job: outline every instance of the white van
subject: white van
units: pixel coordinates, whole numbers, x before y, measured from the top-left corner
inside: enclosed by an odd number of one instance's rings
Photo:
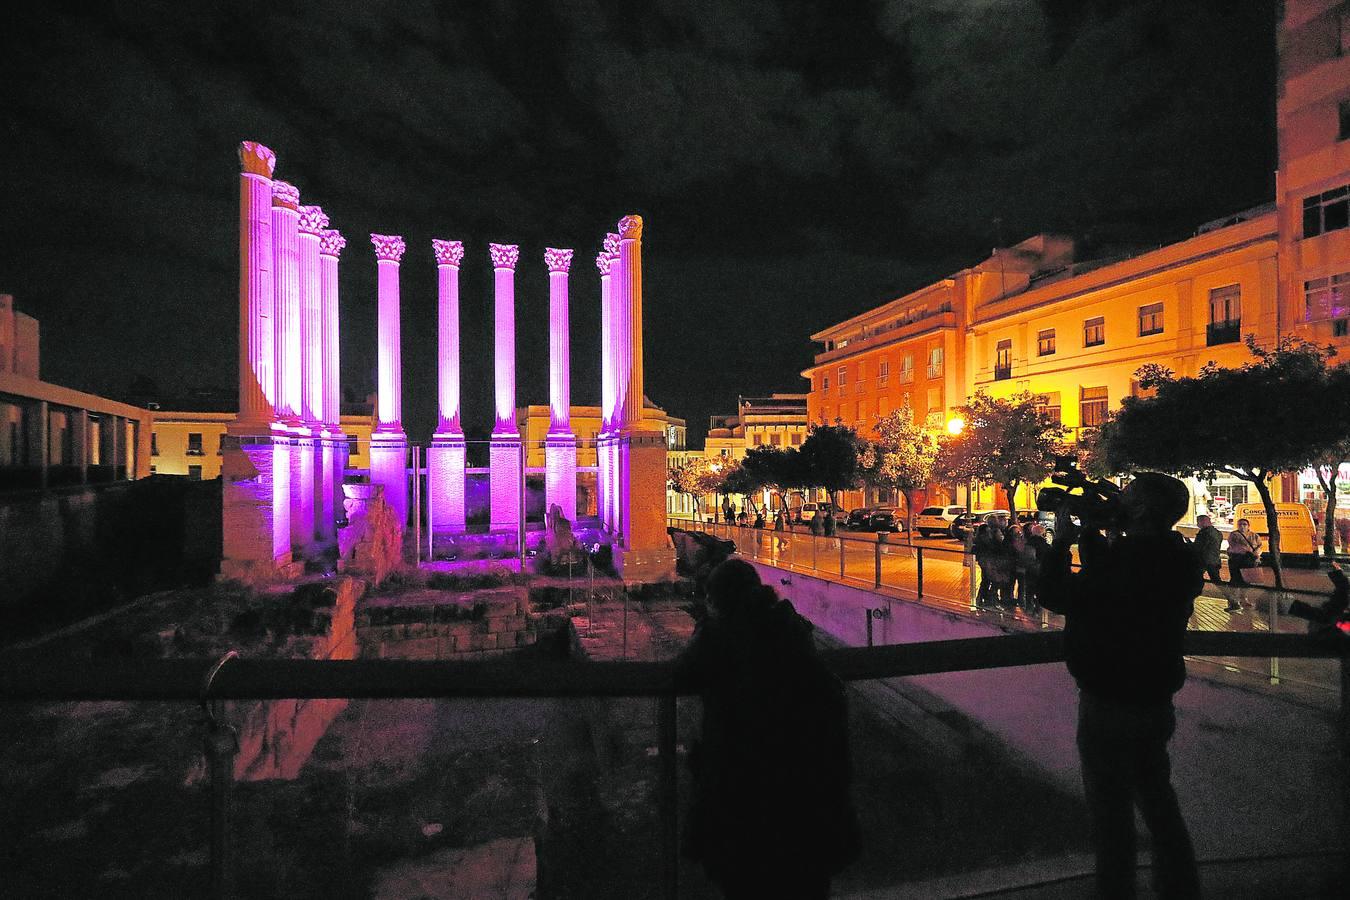
[[[1274,503],[1281,536],[1281,556],[1317,558],[1319,542],[1315,523],[1307,506],[1301,503]],[[1263,503],[1240,503],[1235,507],[1233,519],[1234,523],[1244,518],[1248,520],[1252,530],[1261,536],[1264,551],[1269,550],[1269,531]]]

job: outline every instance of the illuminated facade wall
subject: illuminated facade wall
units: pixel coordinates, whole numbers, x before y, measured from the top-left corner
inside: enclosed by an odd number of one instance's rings
[[[187,475],[204,480],[216,478],[221,474],[225,443],[223,439],[228,427],[235,419],[235,413],[182,410],[156,410],[147,414],[153,439],[147,450],[148,461],[147,474]],[[350,414],[340,416],[340,427],[346,436],[342,442],[351,453],[347,465],[352,475],[369,470],[369,449],[373,423],[370,415]]]
[[[517,409],[517,419],[521,436],[527,446],[527,467],[536,469],[546,467],[545,446],[551,422],[551,406],[531,405]],[[584,469],[598,466],[597,441],[603,429],[600,407],[572,405],[570,409],[570,422],[577,441],[577,466]],[[684,450],[686,442],[687,427],[685,420],[671,415],[656,407],[648,405],[644,410],[643,418],[647,430],[660,431],[665,435],[667,447],[672,450]]]
[[[1279,164],[1276,189],[1279,216],[1280,328],[1319,343],[1350,347],[1350,35],[1350,8],[1336,0],[1285,0],[1278,35],[1280,67],[1277,100]]]

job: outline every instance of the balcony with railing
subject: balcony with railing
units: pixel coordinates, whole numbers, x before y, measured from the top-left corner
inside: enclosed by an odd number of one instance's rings
[[[1241,325],[1240,320],[1227,320],[1229,321],[1212,322],[1207,325],[1206,332],[1206,346],[1212,346],[1230,343],[1237,343],[1241,341]]]

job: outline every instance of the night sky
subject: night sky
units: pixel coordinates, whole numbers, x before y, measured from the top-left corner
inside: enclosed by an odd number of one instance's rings
[[[0,209],[0,289],[42,322],[44,379],[117,396],[139,375],[153,377],[164,394],[237,385],[238,141],[257,139],[277,152],[277,174],[325,209],[349,242],[341,261],[343,390],[358,397],[373,389],[375,360],[374,231],[403,234],[404,424],[415,439],[429,434],[435,415],[435,270],[431,237],[465,241],[462,282],[466,424],[491,424],[491,241],[522,244],[517,286],[519,401],[547,403],[547,245],[576,248],[571,281],[573,402],[597,402],[599,376],[598,278],[593,262],[601,237],[626,212],[644,216],[647,395],[688,424],[698,446],[709,414],[734,411],[735,395],[804,390],[813,331],[892,298],[1045,228],[1066,231],[1100,251],[1183,238],[1202,222],[1274,197],[1274,2],[1030,0],[765,2],[558,0],[523,3],[127,3],[19,4],[0,21]]]

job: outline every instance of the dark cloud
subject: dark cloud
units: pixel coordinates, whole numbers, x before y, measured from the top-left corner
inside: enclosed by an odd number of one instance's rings
[[[708,414],[728,406],[736,394],[800,388],[811,332],[981,257],[1000,235],[1010,242],[1042,228],[1157,242],[1269,195],[1273,165],[1273,3],[1023,0],[660,1],[639,6],[619,0],[365,5],[314,0],[305,4],[57,3],[20,8],[0,36],[8,77],[0,102],[0,191],[11,214],[0,221],[0,286],[44,322],[46,376],[78,387],[117,392],[139,371],[173,385],[233,383],[237,278],[237,141],[257,138],[278,151],[279,173],[327,210],[350,240],[343,262],[343,383],[359,392],[373,385],[374,279],[368,231],[403,232],[410,248],[404,264],[405,408],[414,434],[430,429],[434,400],[434,275],[428,243],[432,236],[465,239],[466,414],[482,422],[489,416],[491,275],[484,261],[488,241],[520,241],[521,400],[543,400],[546,391],[546,286],[538,258],[545,244],[573,246],[575,396],[594,398],[598,367],[596,242],[621,214],[637,210],[647,218],[649,394],[700,431]]]

